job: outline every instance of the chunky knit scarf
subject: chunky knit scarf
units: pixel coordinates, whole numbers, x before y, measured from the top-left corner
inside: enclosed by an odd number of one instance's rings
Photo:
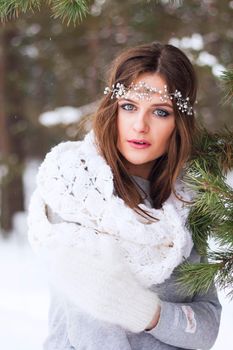
[[[79,246],[88,249],[89,254],[97,257],[102,254],[104,247],[101,242],[106,235],[117,243],[121,250],[123,258],[140,283],[146,287],[161,283],[170,276],[175,267],[190,255],[193,244],[190,233],[185,226],[188,210],[187,206],[172,193],[159,211],[140,203],[140,207],[159,220],[150,222],[143,218],[133,210],[126,206],[123,200],[114,194],[113,175],[111,169],[98,151],[94,139],[94,133],[90,132],[83,141],[61,143],[53,148],[47,155],[39,169],[37,177],[37,187],[32,197],[29,212],[28,222],[29,226],[29,239],[34,248],[45,253],[59,247]],[[177,180],[176,191],[178,195],[186,200],[190,199],[188,192],[184,190],[181,180]],[[58,216],[55,223],[49,219],[49,210]]]

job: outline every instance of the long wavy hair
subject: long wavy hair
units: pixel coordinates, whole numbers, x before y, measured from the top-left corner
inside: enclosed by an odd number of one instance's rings
[[[107,86],[118,83],[122,83],[127,87],[143,73],[159,73],[166,81],[169,92],[174,92],[176,88],[181,92],[183,97],[189,97],[192,107],[196,100],[197,84],[196,74],[193,67],[187,56],[179,49],[171,45],[154,42],[137,46],[126,50],[119,54],[113,62],[108,73]],[[126,168],[124,158],[117,148],[117,144],[118,132],[117,127],[118,105],[116,98],[111,99],[111,93],[103,96],[98,109],[94,117],[93,127],[97,145],[101,153],[112,170],[114,178],[114,186],[116,194],[123,199],[128,206],[141,213],[138,204],[143,201],[141,192]],[[195,131],[195,120],[194,115],[187,115],[179,110],[173,99],[173,107],[175,115],[175,128],[171,136],[168,148],[165,154],[164,154],[156,160],[149,177],[150,183],[150,195],[153,202],[153,207],[159,209],[174,190],[175,193],[174,185],[177,178],[188,159],[192,151],[193,139]]]

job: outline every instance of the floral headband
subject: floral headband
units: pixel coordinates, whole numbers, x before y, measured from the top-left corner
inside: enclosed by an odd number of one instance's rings
[[[160,100],[163,102],[167,102],[170,98],[170,100],[174,100],[179,109],[182,113],[186,113],[188,115],[193,115],[193,108],[189,101],[189,97],[183,98],[181,92],[177,90],[173,93],[168,93],[167,86],[165,84],[163,90],[147,85],[144,81],[140,81],[140,82],[136,84],[132,83],[128,88],[124,86],[124,84],[119,83],[113,84],[111,88],[109,87],[105,87],[104,94],[112,93],[111,99],[115,98],[119,99],[120,98],[126,98],[133,95],[136,99],[143,100],[141,99],[152,100],[152,93],[156,93],[160,94]]]

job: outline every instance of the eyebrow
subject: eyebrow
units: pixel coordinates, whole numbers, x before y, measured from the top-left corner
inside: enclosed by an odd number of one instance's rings
[[[173,106],[167,103],[155,103],[151,105],[152,107],[155,106],[166,106],[172,109],[173,109]],[[122,100],[131,102],[135,104],[139,104],[135,101],[133,100],[126,98],[128,99],[122,98],[120,99]]]

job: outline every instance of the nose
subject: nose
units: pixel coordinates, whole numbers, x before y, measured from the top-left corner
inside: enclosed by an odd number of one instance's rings
[[[147,119],[146,113],[142,111],[136,114],[133,124],[133,130],[139,133],[147,133],[149,129],[149,125]]]

